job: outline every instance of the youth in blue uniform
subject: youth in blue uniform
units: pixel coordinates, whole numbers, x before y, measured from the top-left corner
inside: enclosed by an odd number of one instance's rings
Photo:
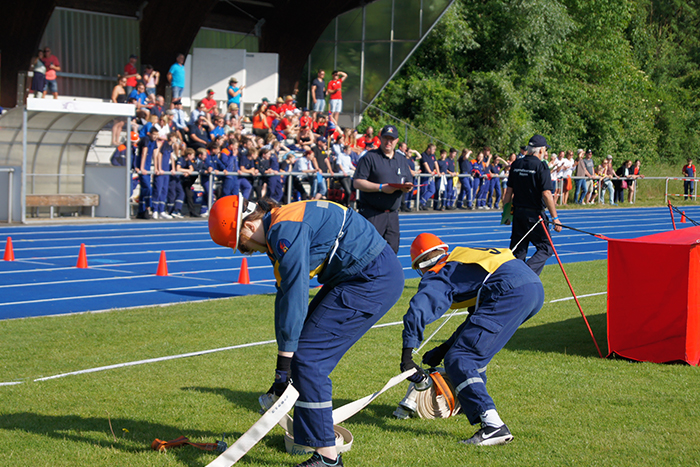
[[[239,153],[239,168],[241,172],[253,175],[256,175],[255,160],[247,150],[245,153]],[[239,186],[241,195],[248,200],[253,188],[253,177],[243,177],[239,179]]]
[[[180,169],[187,168],[188,164],[185,157],[178,157],[175,164],[176,173],[171,175],[169,178],[168,192],[166,204],[167,211],[171,216],[180,218],[182,217],[181,212],[185,194],[182,184],[182,174],[177,173]]]
[[[439,172],[436,164],[435,153],[436,146],[431,143],[427,147],[425,152],[421,154],[421,173],[434,175]],[[421,185],[425,184],[427,186],[421,187],[421,191],[420,210],[429,210],[428,202],[435,193],[436,191],[434,177],[420,177]],[[434,200],[433,208],[437,208],[437,200]]]
[[[222,196],[237,195],[239,191],[238,166],[238,143],[234,141],[220,152],[216,167],[217,172],[223,173],[222,179]]]
[[[447,342],[426,353],[422,361],[434,368],[444,359],[445,369],[454,387],[464,413],[471,424],[481,423],[481,429],[464,443],[478,445],[505,444],[514,438],[497,413],[495,405],[486,388],[486,372],[488,363],[507,343],[519,326],[536,314],[544,303],[544,290],[538,276],[521,261],[516,260],[509,249],[481,248],[456,248],[448,255],[448,246],[434,235],[425,233],[416,238],[411,247],[412,266],[420,271],[423,275],[416,294],[411,300],[404,318],[402,371],[416,367],[421,374],[415,374],[409,378],[418,383],[425,375],[411,359],[412,349],[420,345],[425,327],[438,319],[450,308],[474,307],[470,315]]]
[[[332,416],[332,384],[328,376],[349,348],[396,303],[403,290],[404,275],[397,257],[372,224],[354,211],[328,201],[301,201],[281,207],[268,198],[261,200],[252,214],[238,214],[238,200],[247,205],[247,201],[237,196],[221,198],[213,207],[208,221],[212,239],[218,244],[239,249],[243,253],[255,251],[267,253],[274,266],[277,288],[275,307],[275,325],[278,353],[275,381],[270,391],[280,395],[291,381],[300,394],[295,406],[293,435],[296,443],[316,448],[316,454],[303,466],[344,465],[336,452]],[[315,276],[323,287],[309,304],[309,280]],[[243,217],[237,224],[234,219]]]
[[[198,166],[200,179],[200,183],[203,188],[203,196],[200,211],[200,216],[207,217],[210,188],[210,175],[214,170],[218,163],[218,156],[220,149],[218,143],[209,143],[207,152],[198,152]]]
[[[464,209],[472,209],[473,193],[473,181],[471,177],[460,177],[459,180],[461,186],[457,200],[457,207]],[[472,171],[472,164],[470,158],[472,151],[464,148],[458,160],[459,172],[463,175],[471,175]]]
[[[472,167],[473,186],[474,196],[476,200],[475,204],[478,209],[486,209],[486,197],[488,188],[488,184],[486,178],[486,165],[484,162],[484,155],[480,152],[477,157],[477,159],[471,161]]]
[[[263,174],[263,180],[267,185],[267,193],[269,197],[279,203],[283,196],[283,191],[282,178],[279,174],[280,171],[278,158],[269,148],[263,148],[260,152],[261,165],[262,163],[265,170],[260,169]]]
[[[150,173],[154,153],[157,147],[157,140],[158,130],[154,127],[149,131],[148,135],[140,140],[138,146],[137,155],[134,159],[134,167],[139,175],[139,182],[140,188],[138,218],[149,218],[148,212],[151,208],[151,197],[152,193],[151,188],[151,178]]]
[[[501,186],[499,174],[502,167],[498,162],[501,158],[496,157],[496,160],[492,161],[487,167],[488,183],[488,192],[487,207],[497,209],[501,198]]]
[[[454,185],[454,176],[457,174],[455,166],[455,160],[457,149],[451,148],[447,156],[445,174],[446,178],[445,201],[445,209],[452,210],[456,209],[455,203],[456,201],[456,191]]]

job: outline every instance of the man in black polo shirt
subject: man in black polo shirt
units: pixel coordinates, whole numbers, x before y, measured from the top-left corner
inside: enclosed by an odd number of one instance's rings
[[[411,164],[405,156],[395,150],[398,139],[398,132],[395,126],[387,125],[382,130],[380,136],[380,148],[368,151],[358,160],[353,182],[354,188],[361,191],[358,206],[359,213],[373,224],[377,230],[389,244],[395,252],[399,250],[399,219],[398,212],[403,194],[412,189],[412,183]],[[388,185],[391,184],[404,185],[400,187]]]
[[[510,247],[515,257],[524,261],[526,257],[529,243],[536,247],[536,251],[526,263],[536,274],[540,274],[548,258],[554,253],[542,226],[538,226],[528,233],[537,222],[540,215],[547,222],[545,207],[550,211],[554,225],[555,231],[560,232],[562,228],[558,218],[554,200],[551,193],[552,185],[550,171],[546,163],[542,161],[549,147],[545,138],[540,135],[534,135],[530,140],[526,149],[526,156],[515,160],[512,164],[509,173],[506,192],[503,198],[504,210],[509,208],[505,204],[512,201],[513,207],[512,231]]]

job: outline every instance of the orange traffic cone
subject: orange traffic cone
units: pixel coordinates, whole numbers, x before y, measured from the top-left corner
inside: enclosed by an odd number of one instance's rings
[[[161,251],[158,268],[157,271],[156,275],[159,276],[168,276],[166,257],[165,251]]]
[[[239,274],[238,281],[239,284],[250,284],[250,281],[248,269],[247,258],[244,257],[242,260],[241,267]]]
[[[88,264],[86,254],[86,250],[84,242],[80,247],[79,255],[78,260],[76,266],[78,268],[88,268]]]
[[[683,223],[686,223],[686,220],[685,211],[682,211],[681,221],[679,222]]]
[[[12,242],[11,237],[8,236],[7,239],[4,255],[4,261],[13,261],[15,260],[14,255]]]

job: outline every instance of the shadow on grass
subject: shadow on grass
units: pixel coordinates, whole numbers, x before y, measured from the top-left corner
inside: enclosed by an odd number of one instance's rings
[[[101,417],[83,417],[75,415],[46,415],[27,412],[0,415],[0,430],[26,432],[64,442],[73,442],[110,450],[117,450],[127,453],[135,453],[152,452],[153,456],[160,455],[151,449],[151,444],[155,439],[170,440],[185,436],[193,440],[205,440],[212,443],[221,437],[221,433],[181,428],[174,426],[132,419]],[[203,451],[190,446],[184,446],[170,450],[183,465],[198,467],[212,461],[219,453]],[[238,437],[241,433],[232,433],[227,442]],[[114,438],[110,427],[110,422],[114,432]]]
[[[413,433],[415,435],[422,435],[449,434],[440,430],[420,428],[399,422],[394,418],[393,413],[398,405],[399,399],[395,405],[373,403],[366,407],[347,421],[347,423],[377,427],[387,432]],[[219,395],[238,407],[249,408],[256,413],[259,409],[258,396],[261,394],[242,391],[237,391],[226,388],[189,387],[181,389]],[[262,442],[271,448],[285,450],[284,436],[274,434],[265,437]],[[354,401],[343,399],[333,399],[333,407],[337,408]]]
[[[597,357],[598,353],[583,319],[580,315],[563,321],[554,322],[535,326],[519,328],[504,348],[510,350],[521,350],[558,353],[588,357]],[[606,314],[597,314],[587,317],[588,321],[602,353],[606,357],[607,351]]]

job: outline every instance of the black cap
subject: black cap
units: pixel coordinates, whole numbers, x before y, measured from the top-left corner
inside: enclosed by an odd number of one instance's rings
[[[547,144],[547,140],[542,136],[540,135],[535,135],[528,141],[528,146],[533,148],[540,147],[545,147],[548,149],[551,147]]]
[[[589,148],[586,152],[586,154],[592,154],[592,150],[590,149]]]
[[[380,136],[382,137],[387,136],[396,139],[399,137],[397,128],[395,126],[391,125],[386,125],[381,131]]]

